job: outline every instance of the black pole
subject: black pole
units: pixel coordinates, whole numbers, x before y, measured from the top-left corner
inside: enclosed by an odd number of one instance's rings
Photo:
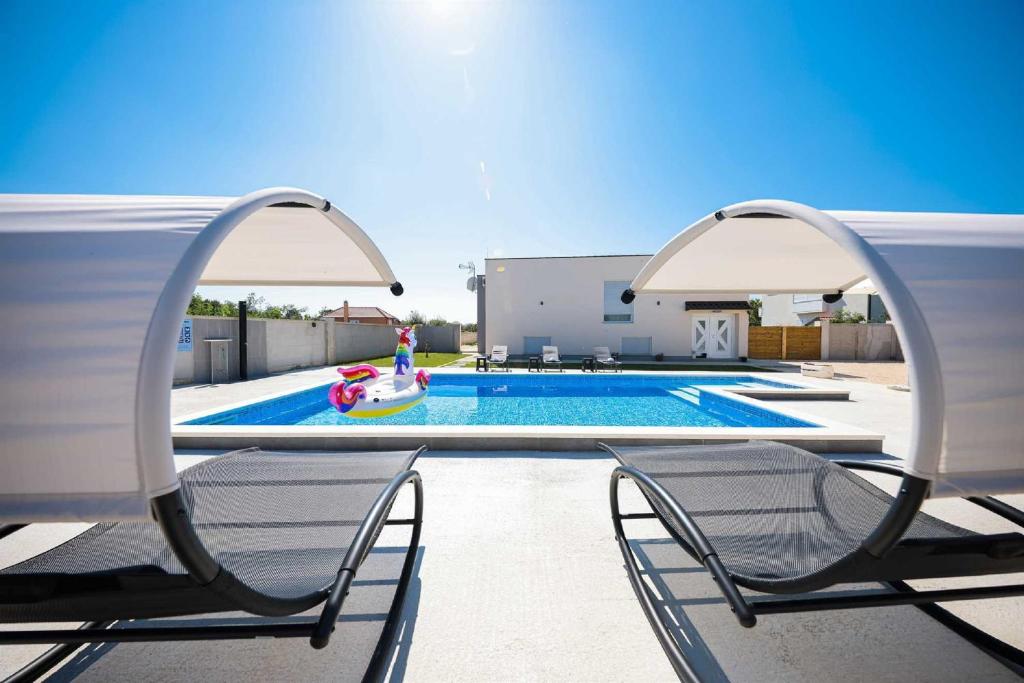
[[[241,381],[245,381],[248,379],[247,366],[247,305],[246,301],[238,301],[239,339],[239,376]]]

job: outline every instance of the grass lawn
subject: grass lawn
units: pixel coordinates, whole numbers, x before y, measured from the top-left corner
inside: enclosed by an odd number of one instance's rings
[[[445,353],[431,352],[428,358],[425,352],[414,352],[414,363],[415,367],[436,367],[448,364],[463,357],[463,353]],[[391,367],[394,363],[394,355],[377,358],[356,362],[348,363],[345,365],[367,364],[379,367]]]

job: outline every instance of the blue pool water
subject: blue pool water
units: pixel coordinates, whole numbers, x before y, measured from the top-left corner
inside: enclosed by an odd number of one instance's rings
[[[355,420],[339,414],[326,400],[329,384],[192,420],[186,424],[215,425],[500,425],[766,427],[812,427],[816,425],[772,411],[698,390],[694,386],[723,385],[786,388],[793,386],[752,376],[706,376],[505,374],[434,374],[426,400],[406,412],[382,418]]]

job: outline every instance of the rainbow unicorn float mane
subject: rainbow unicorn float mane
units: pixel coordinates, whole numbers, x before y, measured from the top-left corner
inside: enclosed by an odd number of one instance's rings
[[[338,368],[343,378],[330,387],[327,399],[340,413],[351,419],[383,418],[408,410],[421,403],[426,397],[431,379],[429,372],[423,369],[415,371],[413,351],[416,345],[416,337],[411,327],[395,328],[399,341],[395,354],[393,375],[383,376],[377,368],[367,364]]]
[[[416,345],[416,338],[412,327],[394,328],[399,337],[399,342],[396,349],[394,367],[396,376],[412,374],[414,363],[414,359],[413,352]]]

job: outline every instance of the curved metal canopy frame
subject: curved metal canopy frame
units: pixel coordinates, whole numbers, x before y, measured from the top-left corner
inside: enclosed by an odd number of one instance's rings
[[[937,462],[941,454],[944,417],[943,385],[935,344],[922,314],[908,288],[873,246],[851,228],[827,213],[799,203],[780,200],[756,200],[731,205],[702,218],[679,233],[663,246],[639,272],[623,295],[624,302],[639,293],[660,291],[644,288],[655,273],[682,249],[725,219],[744,217],[775,217],[796,219],[824,234],[849,254],[863,270],[863,274],[831,293],[837,293],[862,281],[865,276],[871,279],[885,303],[904,348],[911,382],[914,387],[912,425],[908,462]],[[907,468],[907,474],[924,478],[933,476]]]

